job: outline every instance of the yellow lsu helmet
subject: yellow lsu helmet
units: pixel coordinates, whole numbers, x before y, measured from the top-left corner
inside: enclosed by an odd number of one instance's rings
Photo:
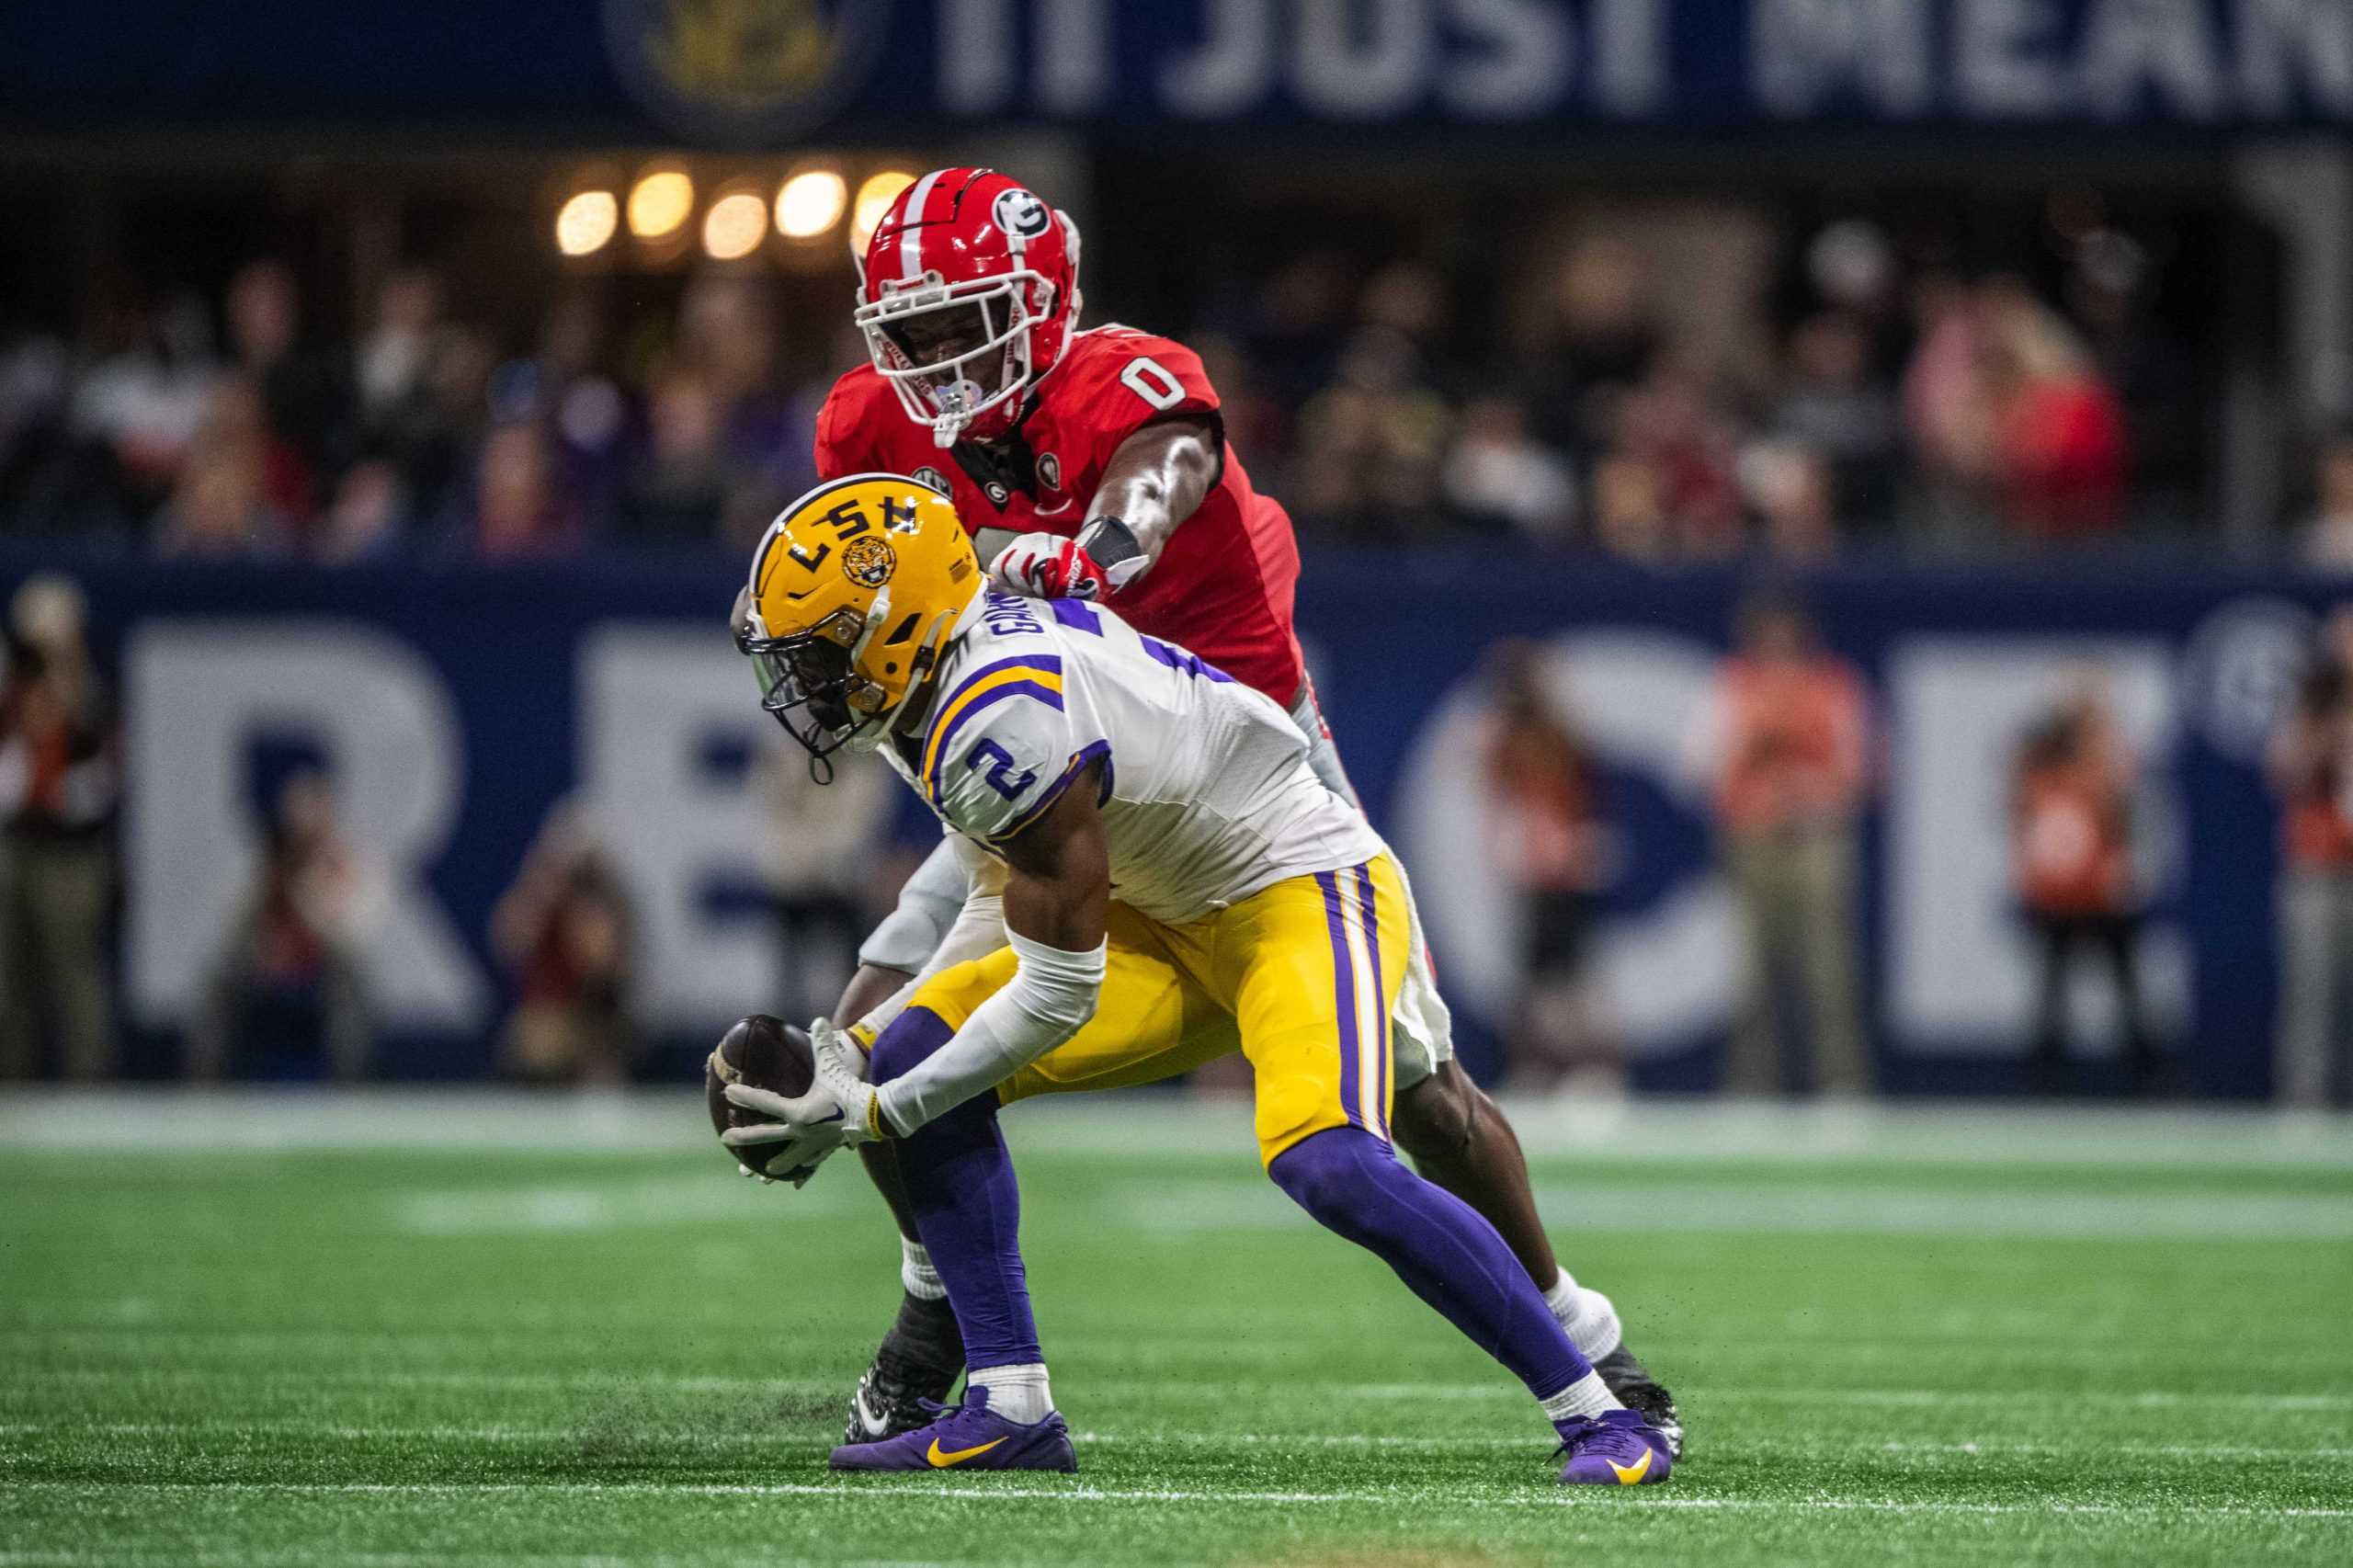
[[[932,669],[960,615],[981,587],[980,565],[951,502],[907,477],[869,472],[835,480],[809,492],[780,513],[761,540],[733,615],[737,647],[753,659],[765,709],[817,759],[844,747],[870,750],[887,732],[889,722]]]

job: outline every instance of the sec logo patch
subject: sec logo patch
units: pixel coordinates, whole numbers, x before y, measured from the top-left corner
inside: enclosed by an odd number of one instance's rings
[[[1062,472],[1057,456],[1050,451],[1039,456],[1037,469],[1040,479],[1046,487],[1059,490],[1062,486]]]
[[[926,465],[915,469],[911,476],[915,481],[944,497],[950,494],[949,483],[938,469]]]

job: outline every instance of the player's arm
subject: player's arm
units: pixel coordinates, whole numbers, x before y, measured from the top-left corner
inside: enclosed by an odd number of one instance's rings
[[[1000,587],[1038,597],[1098,598],[1131,584],[1155,562],[1180,525],[1196,512],[1222,472],[1222,433],[1213,415],[1186,414],[1157,420],[1133,432],[1116,449],[1102,475],[1085,524],[1074,540],[1040,533],[1023,535],[1006,547],[991,564],[991,574]]]
[[[1076,541],[1114,590],[1126,586],[1157,561],[1177,528],[1198,509],[1221,475],[1222,434],[1212,419],[1190,415],[1172,417],[1142,427],[1120,444],[1105,472]]]
[[[998,845],[1006,858],[1004,934],[1018,958],[1015,972],[938,1051],[901,1076],[877,1087],[866,1082],[860,1054],[824,1019],[812,1030],[817,1075],[808,1094],[789,1098],[748,1085],[729,1085],[729,1101],[773,1119],[773,1123],[733,1129],[721,1136],[730,1148],[773,1142],[811,1142],[813,1165],[834,1147],[906,1134],[993,1086],[1069,1039],[1094,1015],[1105,971],[1109,867],[1098,802],[1100,760],[1078,771],[1038,818]]]
[[[1095,1013],[1105,971],[1110,863],[1098,803],[1099,760],[1082,772],[1039,819],[999,846],[1006,857],[1003,926],[1018,960],[1013,977],[972,1013],[954,1037],[925,1061],[876,1091],[876,1127],[885,1134],[906,1134],[981,1093],[1070,1039]]]

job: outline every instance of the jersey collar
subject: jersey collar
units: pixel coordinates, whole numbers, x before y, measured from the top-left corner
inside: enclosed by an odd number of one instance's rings
[[[953,459],[997,510],[1003,513],[1017,492],[1034,502],[1038,497],[1035,454],[1017,424],[1003,439],[995,442],[960,441],[949,449]],[[1034,398],[1028,408],[1035,410]]]

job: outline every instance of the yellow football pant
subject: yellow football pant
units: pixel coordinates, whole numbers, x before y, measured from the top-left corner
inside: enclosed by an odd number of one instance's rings
[[[1393,1080],[1389,1026],[1408,959],[1409,919],[1394,865],[1382,856],[1358,867],[1286,879],[1224,910],[1182,925],[1158,924],[1115,903],[1109,907],[1106,976],[1096,1015],[1075,1036],[996,1087],[1004,1104],[1037,1095],[1135,1085],[1176,1076],[1239,1048],[1255,1070],[1256,1137],[1267,1163],[1313,1133],[1342,1126],[1358,1126],[1387,1141]],[[977,1006],[1010,979],[1017,962],[1009,948],[936,975],[910,1002],[959,1029]]]

